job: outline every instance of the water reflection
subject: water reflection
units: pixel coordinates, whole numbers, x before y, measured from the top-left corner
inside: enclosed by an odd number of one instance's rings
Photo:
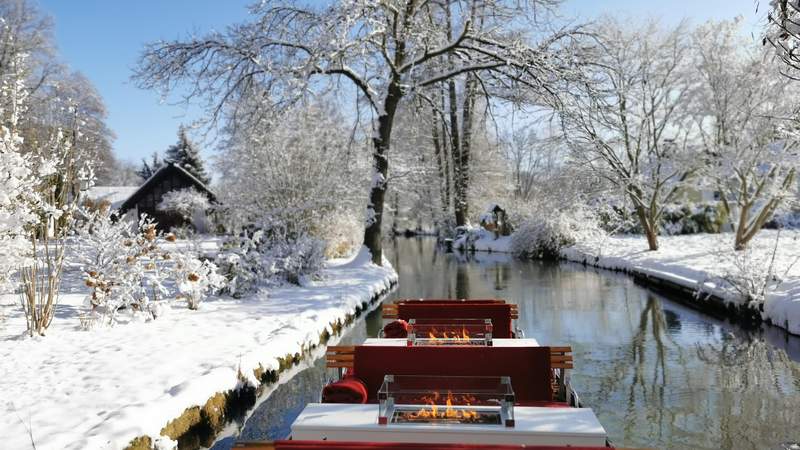
[[[800,439],[800,340],[774,327],[748,331],[691,310],[638,286],[627,277],[567,263],[522,262],[497,254],[462,255],[441,253],[429,239],[398,239],[389,246],[388,256],[400,274],[400,286],[392,297],[502,297],[519,303],[519,324],[527,334],[545,344],[568,344],[573,347],[576,364],[572,379],[584,402],[594,409],[616,445],[685,449],[752,449],[779,448],[779,443]],[[274,439],[285,437],[294,418],[308,401],[316,401],[326,376],[321,361],[280,387],[255,411],[241,433],[242,438]],[[377,334],[381,318],[376,310],[345,337],[351,343]]]

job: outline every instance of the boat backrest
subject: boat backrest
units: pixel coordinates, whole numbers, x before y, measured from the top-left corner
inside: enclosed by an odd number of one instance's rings
[[[517,304],[499,303],[503,300],[485,300],[449,301],[427,300],[424,301],[403,301],[392,304],[384,304],[383,309],[383,317],[387,319],[398,319],[408,321],[412,319],[491,319],[493,328],[492,338],[514,338],[513,321],[518,318]]]
[[[368,402],[376,402],[377,393],[386,375],[477,376],[510,376],[517,403],[523,403],[553,400],[554,375],[551,369],[551,347],[494,347],[472,346],[434,347],[376,346],[355,346],[352,366],[353,374],[365,383],[369,397]],[[334,364],[342,364],[341,360],[336,359]]]

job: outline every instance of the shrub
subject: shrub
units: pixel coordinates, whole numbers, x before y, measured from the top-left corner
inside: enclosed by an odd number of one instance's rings
[[[151,219],[145,217],[136,225],[101,212],[87,214],[88,220],[77,230],[76,243],[77,250],[76,256],[84,272],[84,284],[91,289],[86,301],[93,317],[100,316],[109,324],[114,324],[117,320],[117,312],[124,309],[134,312],[148,312],[153,319],[158,306],[152,303],[160,297],[168,295],[168,290],[163,284],[168,275],[159,264],[159,261],[169,260],[172,255],[161,250],[158,244],[159,236]]]
[[[191,254],[179,253],[175,255],[175,262],[173,268],[174,279],[180,293],[179,298],[186,299],[189,309],[194,310],[198,309],[199,305],[209,294],[222,288],[225,282],[225,277],[217,273],[217,267],[214,263],[207,260],[202,260]]]
[[[511,236],[511,251],[515,256],[529,258],[558,259],[563,248],[573,245],[578,242],[587,241],[599,236],[602,232],[596,217],[582,208],[577,208],[571,211],[563,211],[550,214],[544,214],[533,217],[523,222]]]
[[[221,275],[225,277],[226,283],[220,291],[240,299],[244,294],[255,291],[258,286],[258,280],[262,277],[261,258],[258,248],[264,232],[259,231],[254,233],[246,230],[239,236],[228,239],[223,245],[223,251],[218,254],[215,261]]]
[[[324,264],[325,241],[305,234],[296,237],[286,238],[275,238],[268,241],[262,255],[262,264],[271,280],[285,281],[293,284],[302,285],[309,279],[317,278]]]
[[[668,235],[681,235],[703,233],[719,233],[723,231],[728,221],[728,216],[723,209],[717,203],[708,203],[704,204],[688,204],[684,205],[674,204],[666,205],[661,218],[660,233]],[[633,210],[627,207],[606,205],[597,209],[597,214],[602,228],[609,233],[634,234],[641,234],[642,230]]]
[[[161,202],[157,205],[157,209],[161,211],[174,213],[179,215],[186,221],[190,221],[197,231],[203,233],[208,231],[210,227],[206,216],[206,212],[211,206],[207,196],[193,188],[169,191],[164,195]]]

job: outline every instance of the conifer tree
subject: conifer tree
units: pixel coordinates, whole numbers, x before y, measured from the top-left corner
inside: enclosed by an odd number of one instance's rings
[[[164,165],[164,161],[160,159],[157,152],[154,152],[150,163],[148,163],[146,159],[142,159],[142,166],[136,173],[145,181],[147,180]]]
[[[197,149],[188,137],[185,127],[181,126],[178,132],[178,142],[168,148],[166,152],[165,161],[169,163],[173,163],[185,170],[205,184],[209,184],[210,180],[208,175],[205,169],[204,164]]]

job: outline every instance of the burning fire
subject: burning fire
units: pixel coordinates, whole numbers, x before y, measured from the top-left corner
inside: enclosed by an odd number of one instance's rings
[[[450,342],[461,343],[470,343],[470,337],[469,333],[466,328],[467,327],[462,326],[461,332],[455,331],[450,332],[446,331],[440,332],[435,328],[428,332],[428,337],[433,343],[440,339],[446,339]]]
[[[407,418],[411,420],[429,421],[436,420],[455,420],[468,422],[473,421],[478,419],[478,412],[470,409],[459,409],[453,408],[453,397],[452,392],[448,391],[444,410],[437,404],[441,395],[436,391],[433,398],[425,397],[422,399],[429,405],[415,412],[409,413]],[[470,406],[471,402],[469,397],[464,396],[462,399],[466,406]]]

